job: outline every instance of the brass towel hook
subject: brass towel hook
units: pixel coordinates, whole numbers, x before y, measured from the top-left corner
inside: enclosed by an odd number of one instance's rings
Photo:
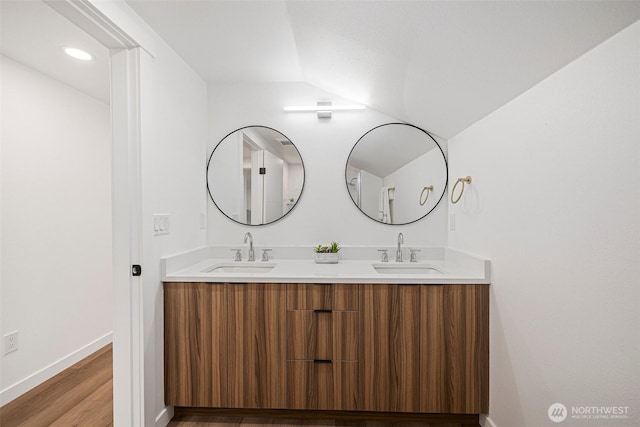
[[[467,176],[466,178],[458,178],[452,190],[451,195],[451,200],[452,204],[454,204],[458,203],[464,191],[465,185],[465,183],[469,184],[473,181],[472,180],[471,176]],[[457,198],[454,199],[454,195],[456,187],[460,184],[462,182],[462,186],[459,194]]]
[[[429,193],[433,191],[434,188],[432,184],[431,186],[424,187],[420,195],[419,200],[420,205],[422,206],[427,202],[429,195]],[[423,196],[425,193],[426,191],[426,196],[423,202]]]

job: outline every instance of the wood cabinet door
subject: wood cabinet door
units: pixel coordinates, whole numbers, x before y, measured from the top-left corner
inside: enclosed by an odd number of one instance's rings
[[[321,359],[341,361],[357,361],[358,312],[348,311],[291,310],[287,312],[288,347],[287,360],[308,360]]]
[[[420,286],[373,284],[360,286],[360,347],[359,380],[360,395],[358,409],[368,411],[407,412],[419,412],[420,380]]]
[[[288,374],[288,409],[339,410],[357,410],[357,387],[358,363],[353,361],[316,361],[295,360],[287,362]]]
[[[229,408],[269,408],[273,409],[286,408],[286,289],[284,284],[275,284],[248,283],[246,284],[228,284],[228,372]]]
[[[165,385],[165,404],[176,406],[223,407],[227,406],[227,332],[226,319],[227,313],[226,288],[225,284],[205,283],[164,283]]]
[[[432,286],[424,285],[422,289],[421,351],[423,363],[420,377],[423,385],[420,406],[420,412],[477,414],[488,412],[489,374],[489,302],[488,285],[456,285]]]

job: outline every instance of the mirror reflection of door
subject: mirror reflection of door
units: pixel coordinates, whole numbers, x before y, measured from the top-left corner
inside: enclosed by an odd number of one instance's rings
[[[263,219],[262,223],[268,223],[276,220],[285,214],[283,202],[283,196],[285,184],[283,177],[284,160],[267,151],[263,151],[263,167],[265,173],[261,175],[263,179]]]
[[[251,145],[243,141],[243,200],[244,216],[241,222],[252,224],[252,211],[251,206],[252,198],[251,200],[252,192],[252,159],[251,161],[252,152]]]
[[[244,187],[249,189],[250,194],[249,198],[250,202],[247,218],[247,224],[258,225],[275,221],[285,214],[282,203],[285,184],[283,177],[284,160],[280,158],[268,151],[254,148],[250,151],[251,161],[250,173],[244,176],[249,178],[249,184]]]
[[[304,180],[304,170],[301,157],[292,142],[278,131],[263,126],[253,126],[240,129],[228,135],[216,147],[211,155],[207,169],[207,183],[210,195],[214,203],[223,214],[235,221],[248,225],[261,225],[276,221],[288,213],[297,202],[302,191]]]

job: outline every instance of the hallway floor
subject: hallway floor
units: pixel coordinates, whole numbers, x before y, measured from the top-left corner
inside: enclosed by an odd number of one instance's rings
[[[0,427],[42,427],[47,426],[58,427],[81,426],[102,427],[113,426],[112,348],[110,344],[30,391],[9,403],[0,409]]]
[[[67,427],[71,426],[108,427],[113,425],[112,344],[108,345],[17,399],[0,408],[0,427]],[[228,417],[205,415],[178,415],[169,423],[169,427],[260,427],[264,426],[279,427],[311,426],[326,427],[466,427],[461,424],[432,424],[416,422],[364,421],[318,419],[274,419],[250,417]]]

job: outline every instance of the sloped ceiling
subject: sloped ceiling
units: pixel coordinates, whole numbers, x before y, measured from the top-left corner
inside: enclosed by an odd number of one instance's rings
[[[166,1],[128,0],[129,4],[206,80],[212,82],[265,82],[304,81],[342,97],[363,103],[387,114],[424,128],[444,138],[450,138],[525,91],[595,46],[640,18],[640,2],[632,1],[475,1]]]

